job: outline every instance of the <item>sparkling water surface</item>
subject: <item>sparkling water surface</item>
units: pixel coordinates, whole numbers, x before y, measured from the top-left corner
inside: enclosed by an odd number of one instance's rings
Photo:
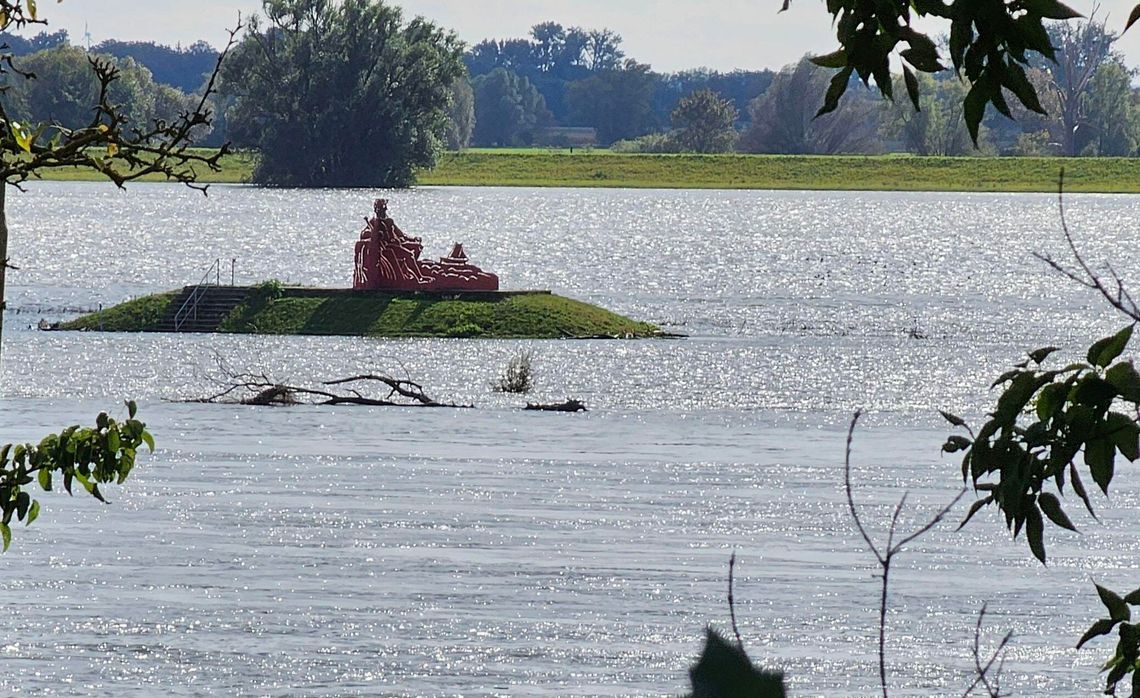
[[[1066,255],[1054,196],[1030,195],[433,188],[387,193],[395,219],[436,257],[461,239],[475,263],[499,273],[506,288],[547,288],[688,334],[688,339],[640,341],[503,341],[48,333],[31,328],[130,297],[196,282],[215,258],[241,284],[272,278],[305,285],[344,286],[351,280],[351,248],[376,192],[263,190],[212,186],[209,197],[176,186],[39,183],[9,197],[12,260],[3,357],[2,441],[31,440],[135,398],[160,446],[104,504],[54,494],[42,496],[43,514],[0,559],[9,611],[0,642],[0,695],[468,696],[682,695],[707,624],[728,630],[727,560],[737,550],[736,611],[745,646],[758,662],[785,670],[794,695],[863,696],[875,693],[878,584],[843,499],[842,468],[847,425],[856,408],[868,411],[855,439],[857,496],[878,535],[899,496],[910,491],[905,522],[913,524],[953,498],[959,463],[938,453],[948,429],[934,410],[946,409],[978,421],[996,397],[986,387],[1026,350],[1053,343],[1073,352],[1125,323],[1096,298],[1050,271],[1032,253]],[[1049,529],[1050,567],[1039,566],[990,512],[957,533],[951,521],[912,546],[893,568],[888,656],[894,695],[961,695],[971,681],[973,623],[988,601],[986,647],[1013,629],[1002,685],[1016,695],[1091,695],[1099,689],[1111,639],[1071,649],[1101,608],[1091,581],[1126,591],[1138,585],[1135,527],[1140,481],[1124,466],[1097,523],[1070,505],[1081,535]],[[216,357],[287,381],[310,382],[367,371],[407,372],[438,399],[478,405],[476,410],[215,406],[177,402],[210,393]],[[1067,196],[1069,225],[1087,256],[1135,273],[1140,197]],[[521,347],[536,352],[537,388],[525,399],[493,393],[491,384]],[[582,398],[592,411],[578,415],[524,413],[522,401]]]

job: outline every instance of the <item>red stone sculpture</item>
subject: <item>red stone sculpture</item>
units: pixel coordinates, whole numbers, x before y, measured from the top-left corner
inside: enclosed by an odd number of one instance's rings
[[[355,248],[355,268],[353,288],[359,290],[416,291],[442,292],[447,291],[494,291],[499,289],[498,277],[469,263],[461,243],[456,243],[449,255],[436,262],[419,260],[423,247],[421,238],[407,236],[387,214],[387,199],[375,199],[374,214],[361,233]]]

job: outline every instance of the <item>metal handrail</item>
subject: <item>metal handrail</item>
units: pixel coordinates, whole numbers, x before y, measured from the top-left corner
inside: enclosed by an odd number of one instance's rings
[[[215,260],[176,313],[174,319],[174,332],[180,331],[182,325],[188,320],[190,315],[196,320],[198,306],[205,293],[204,289],[210,286],[210,277],[214,276],[216,280],[220,275],[220,258]],[[216,284],[220,286],[220,282]]]

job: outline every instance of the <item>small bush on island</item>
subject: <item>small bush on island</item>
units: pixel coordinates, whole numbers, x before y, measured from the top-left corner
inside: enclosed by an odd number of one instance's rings
[[[533,385],[533,364],[534,352],[530,350],[522,350],[510,360],[505,370],[504,374],[494,386],[495,391],[512,394],[522,394],[529,393]]]

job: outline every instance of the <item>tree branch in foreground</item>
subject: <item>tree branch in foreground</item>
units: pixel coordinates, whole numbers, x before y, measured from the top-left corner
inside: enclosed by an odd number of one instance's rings
[[[908,495],[904,494],[892,515],[885,548],[881,549],[876,545],[867,531],[859,515],[854,501],[851,480],[851,454],[854,431],[862,412],[856,412],[850,424],[847,437],[844,475],[846,498],[851,516],[860,535],[880,566],[881,588],[879,614],[879,645],[878,649],[880,681],[883,698],[889,698],[885,655],[886,619],[888,604],[889,579],[890,569],[894,558],[902,551],[904,547],[927,533],[940,523],[966,493],[967,489],[963,487],[950,503],[937,512],[928,522],[912,533],[896,541],[898,523]]]
[[[1050,255],[1034,252],[1033,255],[1064,276],[1082,286],[1097,292],[1115,309],[1135,321],[1140,321],[1140,308],[1127,289],[1122,278],[1110,266],[1106,265],[1109,281],[1091,267],[1079,250],[1066,222],[1064,202],[1064,172],[1062,168],[1058,180],[1058,210],[1062,229],[1067,245],[1075,263],[1075,267],[1068,266],[1054,259]]]
[[[976,688],[981,687],[989,698],[1000,698],[1010,694],[1002,694],[1000,687],[1000,680],[1004,662],[1004,652],[1013,636],[1012,631],[1007,632],[994,651],[983,665],[981,654],[981,637],[984,620],[987,610],[987,605],[983,604],[976,623],[972,651],[976,679],[962,696],[968,698]]]

